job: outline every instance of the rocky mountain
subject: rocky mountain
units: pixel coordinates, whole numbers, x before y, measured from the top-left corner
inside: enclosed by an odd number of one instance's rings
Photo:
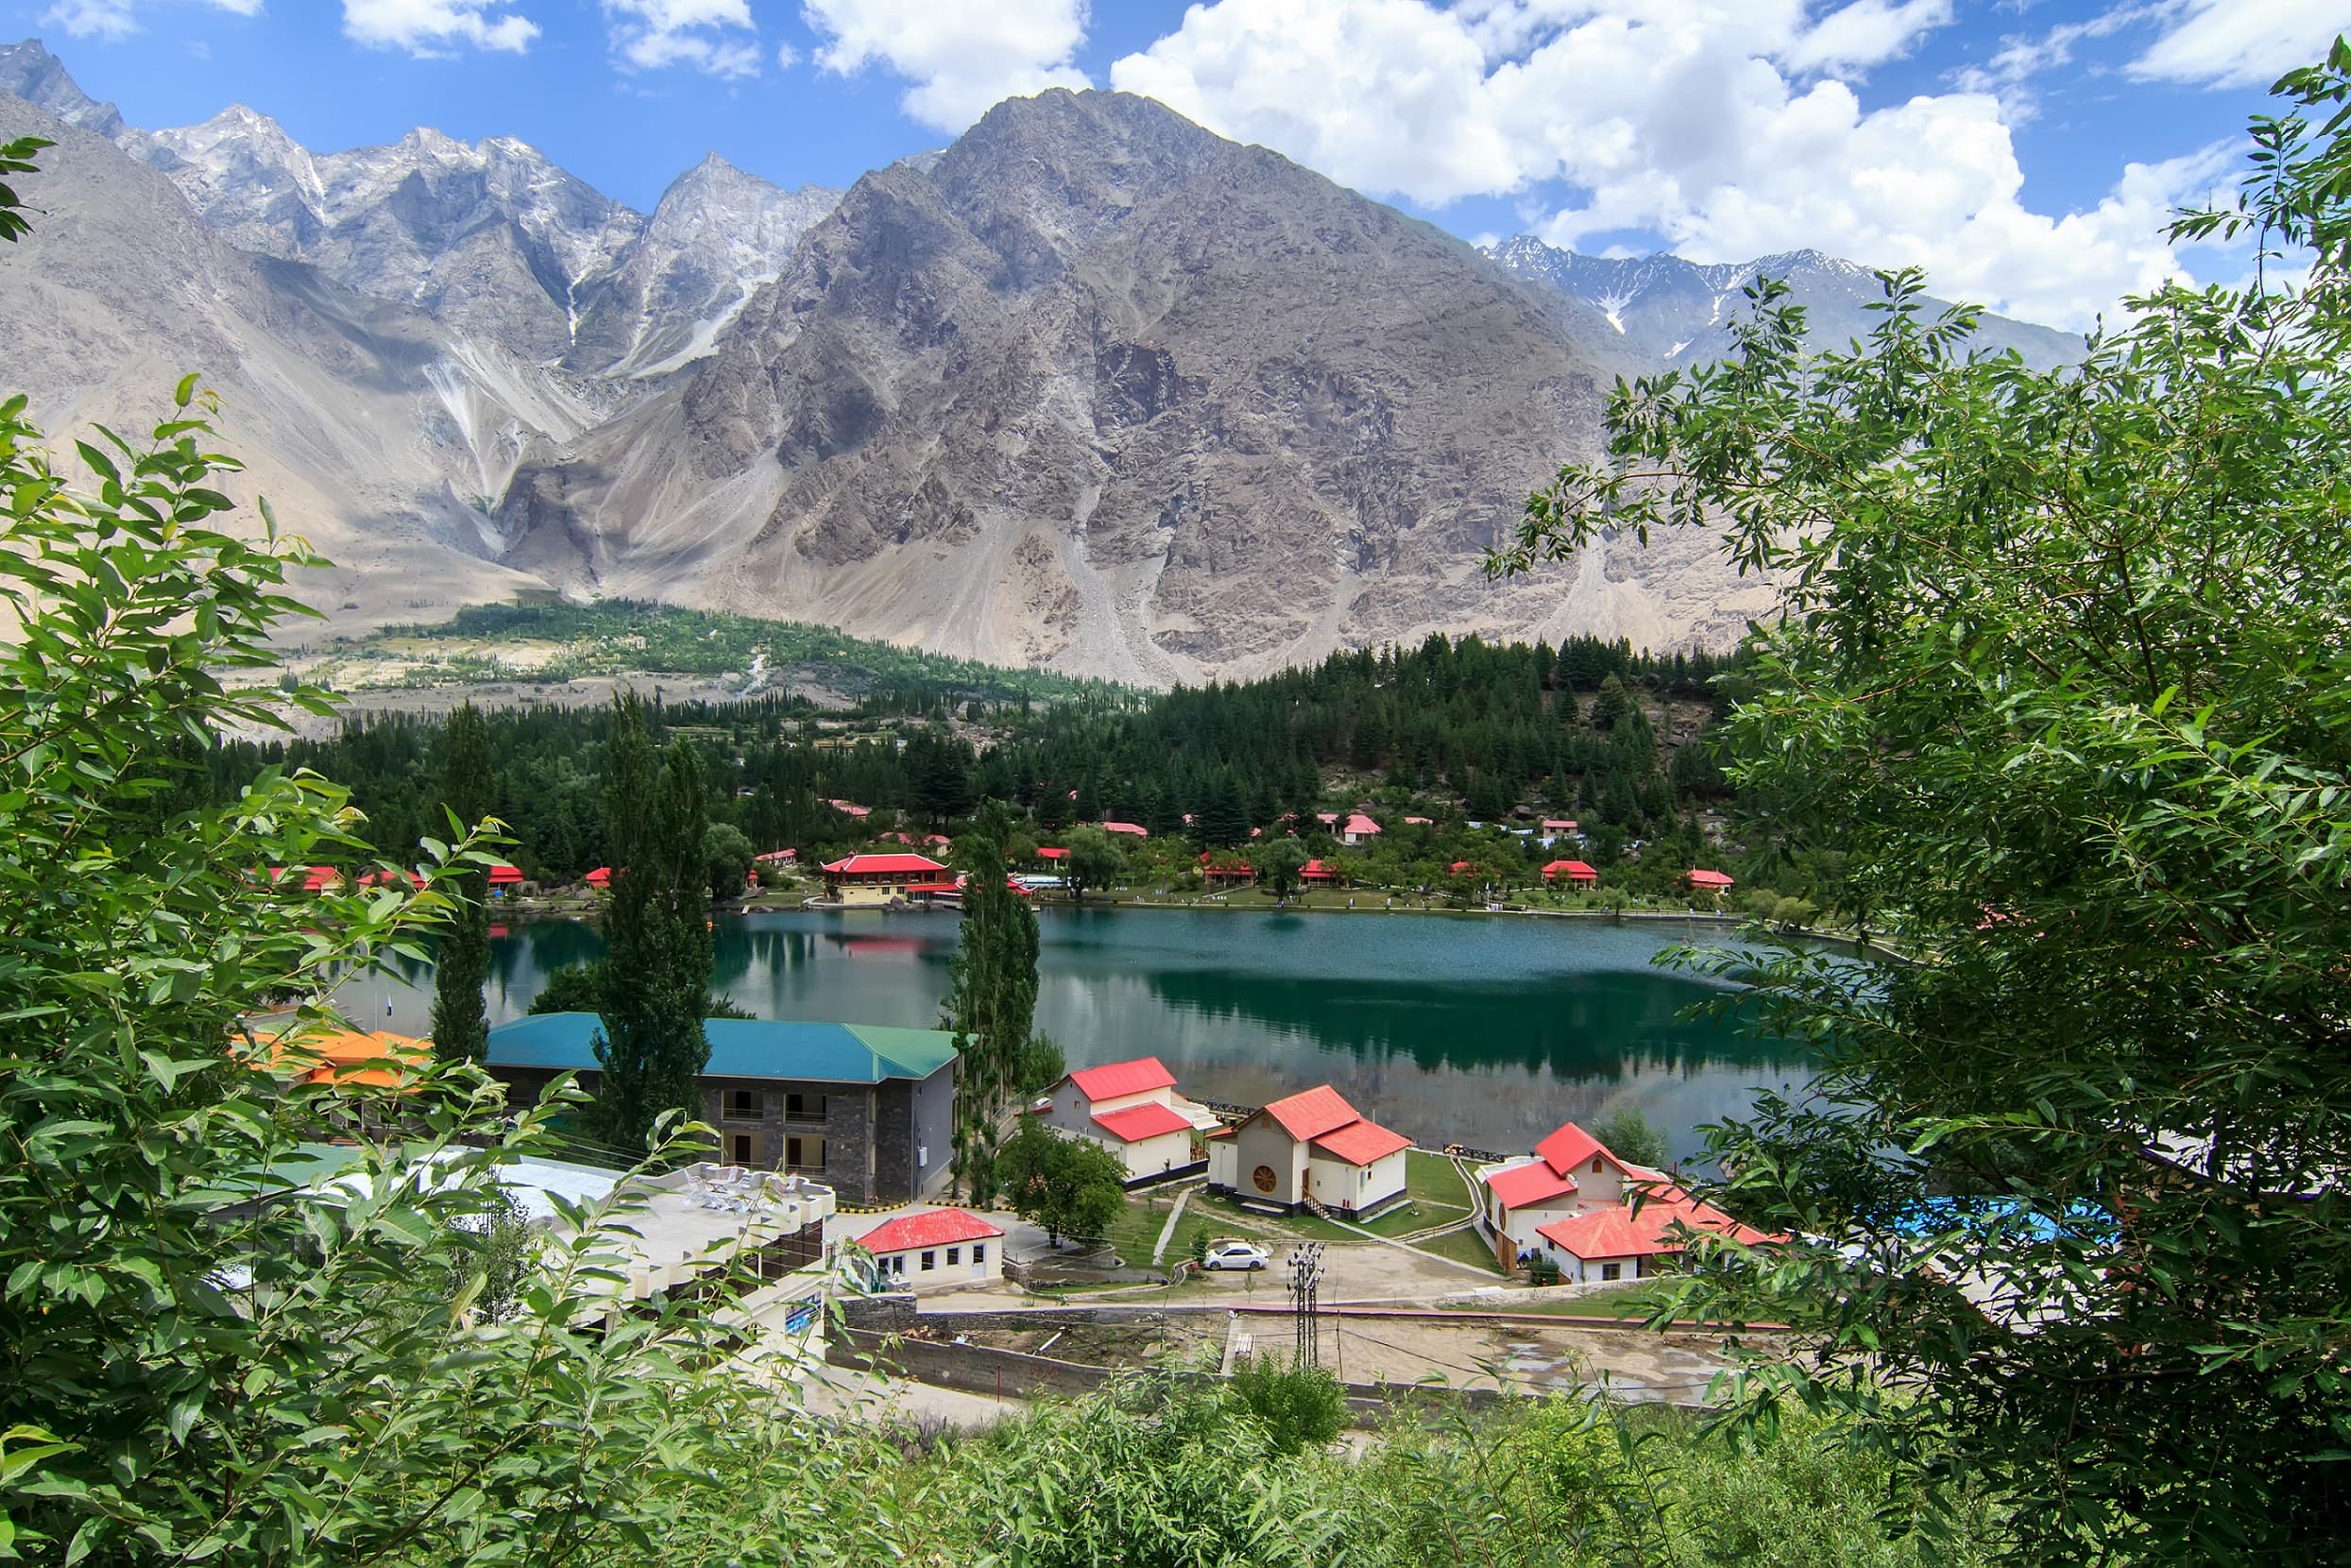
[[[236,106],[197,127],[143,132],[85,94],[37,43],[0,48],[0,134],[37,130],[60,142],[26,186],[45,216],[0,265],[0,318],[23,385],[56,430],[97,418],[136,427],[182,370],[210,373],[254,488],[344,565],[323,591],[343,624],[410,617],[529,587],[641,596],[817,621],[935,650],[1153,683],[1242,674],[1436,631],[1620,637],[1652,647],[1727,643],[1769,594],[1732,574],[1708,537],[1603,538],[1568,564],[1495,585],[1481,564],[1558,464],[1599,451],[1604,392],[1617,379],[1717,352],[1742,286],[1761,269],[1790,275],[1821,333],[1863,331],[1877,284],[1861,269],[1807,252],[1729,267],[1581,258],[1520,238],[1488,255],[1262,149],[1223,141],[1147,98],[1059,91],[1000,104],[954,145],[873,171],[847,192],[781,189],[712,157],[679,178],[649,215],[612,201],[518,140],[464,143],[420,128],[390,146],[315,154],[264,114]],[[1992,333],[2043,364],[2070,356],[2066,335],[1996,319]]]
[[[1663,644],[1720,640],[1754,605],[1700,540],[1674,540],[1646,553],[1616,540],[1572,566],[1498,587],[1482,576],[1481,553],[1513,526],[1527,490],[1563,458],[1596,451],[1603,390],[1637,358],[1599,318],[1514,282],[1460,242],[1261,149],[1222,141],[1146,98],[1058,91],[1000,104],[932,163],[899,162],[860,179],[689,380],[519,476],[501,514],[511,561],[573,591],[646,594],[828,621],[931,648],[1157,682],[1263,669],[1435,630],[1624,635]]]
[[[840,193],[817,186],[788,192],[712,158],[679,179],[649,217],[606,197],[528,145],[508,137],[467,143],[420,128],[392,145],[320,154],[304,147],[268,115],[238,104],[198,126],[149,131],[128,127],[112,105],[93,102],[39,43],[0,47],[0,87],[77,127],[103,135],[172,179],[201,217],[235,247],[257,255],[309,264],[329,280],[360,294],[414,306],[481,343],[582,376],[639,378],[673,369],[705,352],[754,289],[778,272],[801,232],[828,211]],[[578,383],[570,390],[605,408],[612,400]]]
[[[90,99],[60,64],[37,40],[14,44],[0,44],[0,93],[20,98],[65,124],[111,139],[123,134],[126,127],[116,106]]]
[[[338,566],[304,587],[313,603],[382,616],[440,612],[535,585],[494,561],[496,538],[461,481],[480,460],[448,415],[441,386],[460,383],[445,330],[420,311],[351,294],[300,264],[255,256],[232,247],[204,225],[169,179],[133,161],[105,136],[66,124],[20,98],[0,94],[0,142],[34,133],[57,143],[16,188],[36,210],[30,234],[0,254],[0,329],[9,343],[9,389],[29,394],[34,418],[61,438],[98,421],[134,436],[168,413],[170,389],[182,373],[197,368],[221,400],[220,430],[247,469],[227,482],[241,500],[266,493],[288,530],[306,536]],[[588,423],[586,412],[540,398],[522,406],[541,426],[575,435]]]
[[[1868,334],[1878,316],[1867,306],[1884,296],[1871,269],[1807,249],[1734,264],[1700,264],[1665,253],[1636,259],[1600,258],[1557,248],[1522,234],[1484,252],[1504,271],[1598,311],[1629,344],[1669,366],[1701,364],[1718,358],[1729,346],[1729,325],[1747,306],[1744,291],[1760,277],[1782,278],[1791,285],[1793,300],[1807,307],[1807,340],[1838,344]],[[2074,362],[2084,350],[2081,336],[1986,313],[1978,340],[1995,352],[2014,349],[2030,365],[2045,368]],[[1946,302],[1933,299],[1928,308],[1939,311]]]
[[[713,153],[673,183],[611,266],[589,278],[577,292],[578,320],[564,362],[574,370],[639,379],[665,374],[704,356],[758,287],[775,279],[802,235],[836,205],[841,192],[814,186],[789,192],[741,170]]]

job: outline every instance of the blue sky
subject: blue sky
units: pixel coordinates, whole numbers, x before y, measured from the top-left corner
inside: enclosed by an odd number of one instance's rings
[[[1144,91],[1223,133],[1260,143],[1474,239],[1525,230],[1574,247],[1734,260],[1806,245],[1876,264],[1926,264],[1938,289],[2070,326],[2169,272],[2224,279],[2241,263],[2226,255],[2172,253],[2157,235],[2165,211],[2225,185],[2239,132],[2270,80],[2351,24],[2351,0],[1218,0],[1194,6],[1073,0],[0,0],[0,19],[15,36],[42,36],[86,89],[145,127],[190,124],[237,100],[277,116],[296,138],[321,152],[390,140],[418,123],[465,138],[520,136],[607,193],[640,208],[707,150],[780,183],[845,185],[867,168],[949,140],[1002,96],[1062,83]]]

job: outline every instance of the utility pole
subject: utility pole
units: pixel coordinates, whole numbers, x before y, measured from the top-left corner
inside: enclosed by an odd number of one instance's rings
[[[1319,1366],[1319,1332],[1317,1321],[1319,1284],[1322,1271],[1323,1242],[1311,1241],[1299,1244],[1288,1256],[1294,1327],[1294,1367]]]

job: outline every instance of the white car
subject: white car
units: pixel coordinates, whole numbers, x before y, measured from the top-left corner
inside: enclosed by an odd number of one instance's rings
[[[1211,1243],[1204,1254],[1202,1268],[1209,1270],[1239,1270],[1254,1271],[1268,1267],[1271,1254],[1265,1249],[1243,1240],[1228,1239]]]

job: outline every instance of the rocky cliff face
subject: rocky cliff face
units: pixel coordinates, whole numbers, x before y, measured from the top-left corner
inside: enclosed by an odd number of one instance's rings
[[[306,586],[313,602],[367,616],[446,614],[457,605],[509,594],[531,582],[494,562],[495,537],[460,486],[477,462],[434,382],[451,349],[442,327],[422,312],[350,294],[300,264],[258,257],[230,246],[199,220],[168,179],[132,161],[104,136],[71,126],[13,96],[0,95],[0,142],[33,133],[57,142],[17,189],[38,209],[30,235],[0,255],[0,332],[9,344],[8,388],[30,395],[33,417],[61,439],[99,421],[133,436],[168,413],[170,390],[181,374],[197,369],[222,400],[220,429],[247,468],[227,483],[242,500],[267,494],[286,529],[305,536],[338,563],[336,571]],[[536,411],[545,422],[577,433],[588,421],[579,412],[552,404]]]
[[[758,287],[776,278],[803,234],[833,208],[842,193],[813,185],[789,192],[742,171],[712,153],[673,184],[629,243],[604,270],[590,276],[577,292],[578,324],[563,362],[575,371],[641,380],[666,374],[705,357]]]
[[[662,595],[828,620],[944,650],[1157,681],[1251,672],[1433,630],[1621,634],[1665,644],[1721,640],[1746,610],[1734,584],[1703,548],[1641,552],[1620,540],[1570,568],[1502,587],[1486,582],[1478,563],[1557,462],[1596,451],[1602,393],[1618,370],[1651,362],[1487,265],[1469,247],[1265,151],[1221,141],[1148,99],[1056,92],[1000,105],[928,167],[902,162],[860,179],[683,388],[520,477],[503,516],[516,558],[575,588]]]
[[[1761,277],[1782,279],[1790,284],[1793,301],[1806,307],[1808,342],[1837,344],[1866,336],[1879,320],[1869,304],[1883,299],[1883,286],[1869,268],[1804,249],[1735,264],[1700,264],[1666,253],[1634,260],[1594,257],[1559,249],[1522,234],[1484,252],[1494,264],[1516,278],[1552,291],[1600,313],[1627,344],[1671,366],[1703,364],[1720,357],[1729,348],[1729,324],[1750,305],[1744,292]],[[2081,336],[1987,314],[1983,319],[1978,342],[1996,352],[2013,349],[2029,364],[2045,368],[2075,362],[2084,351]],[[1929,300],[1929,311],[1942,310],[1946,301]]]

